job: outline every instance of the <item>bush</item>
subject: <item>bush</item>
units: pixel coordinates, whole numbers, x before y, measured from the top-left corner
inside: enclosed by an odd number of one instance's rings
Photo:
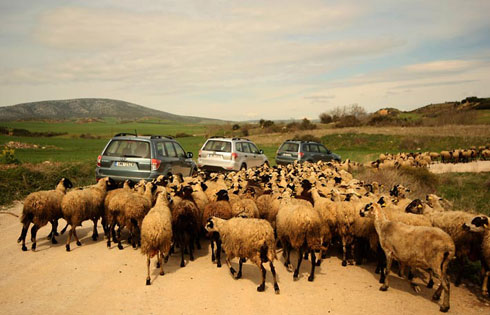
[[[325,113],[320,114],[319,117],[321,123],[326,124],[333,122],[333,120],[332,116],[325,112]]]
[[[299,129],[302,130],[311,130],[316,129],[316,125],[312,123],[306,118],[304,118],[301,123],[300,125],[299,123]]]
[[[320,138],[310,134],[306,134],[304,135],[295,135],[293,139],[303,141],[311,141],[321,143],[321,139]]]
[[[240,129],[240,125],[236,124],[235,123],[232,127],[232,130],[236,130]]]
[[[0,164],[20,164],[20,161],[16,158],[15,157],[15,150],[13,149],[8,148],[4,148],[1,153],[0,156]]]
[[[352,127],[362,126],[362,123],[356,116],[352,115],[348,115],[340,117],[339,121],[335,124],[335,127],[339,128]]]
[[[176,132],[175,138],[182,138],[187,137],[191,137],[193,136],[184,132],[178,132],[177,134]]]

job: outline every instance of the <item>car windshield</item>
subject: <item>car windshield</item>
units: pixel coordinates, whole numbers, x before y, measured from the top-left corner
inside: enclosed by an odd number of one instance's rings
[[[298,152],[299,144],[295,143],[285,143],[280,147],[279,151],[296,152]]]
[[[127,157],[146,158],[150,158],[150,147],[149,143],[144,141],[126,140],[113,140],[109,145],[103,154],[107,156],[118,157]]]
[[[231,142],[225,141],[211,140],[207,142],[203,150],[207,151],[226,152],[231,152]]]

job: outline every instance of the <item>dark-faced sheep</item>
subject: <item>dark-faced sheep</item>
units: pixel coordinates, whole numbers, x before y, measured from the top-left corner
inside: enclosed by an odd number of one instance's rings
[[[262,279],[261,284],[257,287],[257,291],[261,292],[265,290],[266,270],[262,263],[269,262],[274,281],[274,287],[276,294],[279,294],[279,287],[277,282],[275,269],[273,263],[276,258],[274,233],[271,225],[267,220],[236,217],[228,220],[213,217],[207,222],[206,229],[209,232],[218,232],[222,240],[223,246],[226,256],[226,262],[232,275],[235,276],[236,271],[231,266],[231,260],[236,257],[240,258],[239,261],[239,270],[236,276],[237,279],[242,276],[242,268],[243,260],[247,259],[256,264],[261,271],[262,275]]]

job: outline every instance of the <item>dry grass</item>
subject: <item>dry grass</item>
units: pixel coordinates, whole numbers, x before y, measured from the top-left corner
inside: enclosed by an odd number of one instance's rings
[[[266,145],[279,144],[288,139],[292,139],[294,135],[302,136],[301,135],[309,134],[320,138],[327,135],[336,134],[357,133],[390,135],[411,136],[439,136],[443,137],[448,136],[468,138],[473,138],[477,137],[490,139],[490,128],[486,125],[473,125],[469,126],[465,125],[447,125],[449,126],[415,127],[395,127],[391,126],[387,127],[366,127],[336,128],[299,131],[292,133],[276,133],[255,135],[251,135],[249,138],[256,143]]]

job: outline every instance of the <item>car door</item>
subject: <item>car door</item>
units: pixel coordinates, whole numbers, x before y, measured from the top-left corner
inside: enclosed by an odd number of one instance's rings
[[[174,146],[172,142],[168,141],[167,140],[164,144],[165,149],[167,156],[166,160],[171,166],[170,171],[171,169],[172,174],[175,174],[182,173],[182,168],[180,164],[180,161],[177,155],[177,153]]]
[[[316,162],[321,159],[321,158],[318,145],[316,144],[309,144],[308,147],[309,147],[309,151],[311,156],[311,161]]]
[[[322,145],[317,146],[319,147],[320,155],[320,159],[323,161],[331,161],[332,159],[332,155],[331,157],[330,151],[329,151]]]
[[[177,143],[175,141],[173,144],[175,148],[179,162],[180,173],[185,176],[186,176],[190,175],[192,166],[192,160],[187,158],[185,150]]]
[[[256,167],[261,165],[262,163],[262,158],[260,154],[259,149],[252,143],[248,143],[250,147],[253,158],[253,167]]]
[[[247,168],[251,168],[254,167],[254,161],[252,151],[252,149],[247,142],[242,142],[242,148],[244,156],[244,162],[247,166]]]

